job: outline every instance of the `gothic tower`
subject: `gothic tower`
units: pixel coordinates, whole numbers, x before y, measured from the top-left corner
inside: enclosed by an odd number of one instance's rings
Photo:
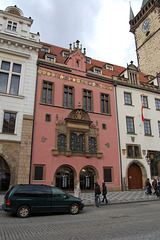
[[[160,70],[160,0],[143,0],[141,9],[135,17],[132,10],[132,8],[130,8],[130,31],[134,34],[135,38],[136,48],[138,63],[140,70],[146,74],[147,75],[151,75],[156,76],[156,75]]]

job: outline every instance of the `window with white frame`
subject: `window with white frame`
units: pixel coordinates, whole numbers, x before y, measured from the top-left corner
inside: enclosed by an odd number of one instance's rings
[[[125,92],[124,93],[124,101],[126,105],[132,105],[132,98],[131,93]]]
[[[142,103],[143,101],[143,106],[144,108],[148,108],[148,97],[147,96],[143,96],[142,94],[141,99]]]
[[[94,72],[98,74],[102,74],[102,69],[95,67],[94,68]]]
[[[126,117],[127,131],[127,133],[135,133],[134,122],[134,118],[132,117]]]
[[[16,31],[17,29],[17,23],[13,21],[9,20],[7,24],[7,29],[9,30]]]
[[[144,119],[144,131],[145,135],[146,135],[150,136],[151,134],[151,127],[150,120],[146,119]]]
[[[45,56],[45,60],[53,62],[56,62],[56,56],[52,55],[50,55],[46,54]]]
[[[18,95],[19,93],[19,86],[20,82],[21,72],[22,65],[20,64],[15,63],[7,61],[3,61],[1,62],[0,75],[0,93],[8,93],[14,95]]]
[[[156,110],[160,110],[160,99],[155,99]]]

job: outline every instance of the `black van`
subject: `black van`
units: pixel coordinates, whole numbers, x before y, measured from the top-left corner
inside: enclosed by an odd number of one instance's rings
[[[83,209],[84,205],[82,200],[66,193],[57,187],[44,185],[34,185],[26,184],[22,185],[23,184],[20,185],[11,187],[7,192],[4,198],[4,204],[2,205],[2,209],[7,212],[9,212],[16,213],[19,217],[23,218],[28,217],[31,213],[54,212],[68,212],[72,214],[76,214],[81,210]]]

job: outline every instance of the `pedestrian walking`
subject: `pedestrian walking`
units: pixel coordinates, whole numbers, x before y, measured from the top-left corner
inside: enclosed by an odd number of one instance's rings
[[[100,203],[101,205],[100,195],[101,193],[99,184],[96,182],[95,185],[95,203],[96,207],[99,207]]]
[[[145,192],[148,196],[148,194],[151,195],[152,193],[151,187],[152,188],[150,183],[149,178],[147,178],[146,183],[146,192]]]
[[[157,180],[155,178],[152,183],[152,186],[154,190],[154,193],[152,194],[156,194],[157,198],[159,195],[158,189]]]
[[[105,182],[103,182],[102,185],[102,195],[103,197],[102,202],[106,201],[104,202],[108,203],[107,196],[107,188],[105,184]]]

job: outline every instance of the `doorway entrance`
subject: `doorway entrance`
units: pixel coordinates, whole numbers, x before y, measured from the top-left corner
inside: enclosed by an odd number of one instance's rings
[[[80,189],[83,190],[93,190],[94,188],[94,178],[95,174],[94,170],[90,167],[86,167],[82,169],[80,173]]]
[[[131,164],[128,170],[128,188],[131,189],[142,189],[142,172],[140,168],[137,164],[133,163],[132,166]]]
[[[73,169],[70,166],[64,165],[60,167],[59,167],[57,171],[56,172],[56,187],[66,190],[72,190],[73,192],[74,188],[74,173]]]
[[[10,183],[10,170],[8,165],[4,159],[0,156],[0,191],[7,191],[9,187]]]

